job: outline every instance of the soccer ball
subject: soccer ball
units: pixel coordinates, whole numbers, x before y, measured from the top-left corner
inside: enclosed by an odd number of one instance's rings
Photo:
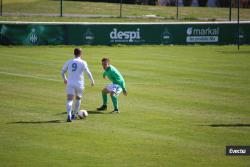
[[[85,110],[80,110],[77,115],[78,115],[79,118],[82,119],[86,118],[88,116],[88,112]]]

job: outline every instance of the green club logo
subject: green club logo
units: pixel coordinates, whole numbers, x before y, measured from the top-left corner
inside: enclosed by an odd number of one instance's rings
[[[170,44],[172,41],[172,35],[167,28],[165,29],[164,30],[162,34],[161,33],[162,39],[162,44]]]
[[[37,36],[36,31],[34,27],[31,32],[28,36],[28,38],[31,44],[37,44],[38,40],[38,34]]]
[[[85,44],[89,44],[93,43],[94,39],[94,35],[91,31],[90,29],[87,29],[85,33],[83,35],[83,40]]]

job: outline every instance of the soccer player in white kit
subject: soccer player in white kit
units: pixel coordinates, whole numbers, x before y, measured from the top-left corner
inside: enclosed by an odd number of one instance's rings
[[[68,61],[64,64],[62,71],[62,77],[66,86],[67,98],[66,106],[67,114],[67,122],[71,122],[74,119],[76,119],[76,114],[79,110],[80,108],[81,100],[84,88],[84,77],[83,73],[86,72],[88,76],[91,81],[91,86],[94,86],[94,80],[92,75],[87,65],[87,62],[83,60],[82,59],[83,52],[81,48],[75,48],[74,51],[75,58]],[[73,114],[72,111],[73,100],[75,96],[75,103]],[[68,73],[68,79],[65,74],[67,71]]]

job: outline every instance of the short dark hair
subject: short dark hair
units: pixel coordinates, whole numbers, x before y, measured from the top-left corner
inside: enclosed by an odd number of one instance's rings
[[[78,57],[81,55],[82,51],[82,49],[80,48],[75,48],[74,50],[74,54],[77,58]]]
[[[105,61],[110,62],[109,58],[103,58],[102,61],[103,63]]]

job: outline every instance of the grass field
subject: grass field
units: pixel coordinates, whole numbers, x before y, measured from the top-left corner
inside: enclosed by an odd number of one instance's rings
[[[136,18],[115,18],[92,18],[74,17],[56,17],[38,16],[1,16],[0,19],[0,21],[19,21],[38,22],[163,22],[170,21],[167,19],[147,18],[140,19]],[[172,21],[174,21],[173,19]],[[196,19],[195,21],[197,21]]]
[[[242,46],[240,52],[237,51],[235,46],[132,46],[94,47],[88,46],[84,47],[85,57],[96,81],[96,86],[91,88],[86,77],[87,84],[83,102],[80,108],[89,110],[89,117],[85,120],[78,120],[71,123],[66,123],[65,106],[65,88],[60,76],[60,70],[65,61],[71,58],[74,46],[42,47],[8,47],[0,46],[0,166],[6,167],[11,166],[48,166],[123,167],[193,166],[211,166],[226,167],[230,166],[245,167],[250,165],[250,156],[233,157],[225,156],[225,145],[250,145],[250,46]],[[100,89],[109,82],[102,79],[102,69],[100,65],[100,59],[107,55],[113,64],[122,72],[126,80],[129,93],[128,97],[120,96],[120,115],[107,114],[113,109],[109,103],[109,110],[103,114],[96,113],[95,108],[101,104]]]
[[[160,21],[175,20],[176,16],[176,7],[163,7],[159,6],[137,5],[132,5],[124,4],[122,9],[123,12],[123,16],[136,16],[155,15],[163,18],[153,19],[147,18],[143,19],[127,18],[112,18],[113,17],[118,17],[120,14],[120,5],[112,3],[96,3],[90,2],[68,1],[64,1],[63,10],[65,14],[75,14],[98,15],[104,15],[111,16],[111,18],[78,18],[71,17],[67,18],[58,18],[58,21],[119,21],[152,21],[150,22]],[[55,0],[7,0],[9,1],[3,0],[3,13],[6,17],[0,17],[0,20],[15,20],[38,21],[53,21],[57,18],[53,17],[15,17],[20,14],[25,13],[33,13],[40,14],[38,13],[49,14],[60,14],[60,2]],[[179,16],[180,20],[184,20],[193,21],[201,20],[205,21],[210,20],[214,21],[219,20],[228,20],[229,16],[229,8],[219,8],[197,7],[180,7],[179,12]],[[241,9],[240,15],[242,20],[250,20],[250,9]],[[232,19],[237,19],[237,10],[233,7],[232,14]],[[16,14],[16,16],[11,16],[5,15],[9,13]]]

